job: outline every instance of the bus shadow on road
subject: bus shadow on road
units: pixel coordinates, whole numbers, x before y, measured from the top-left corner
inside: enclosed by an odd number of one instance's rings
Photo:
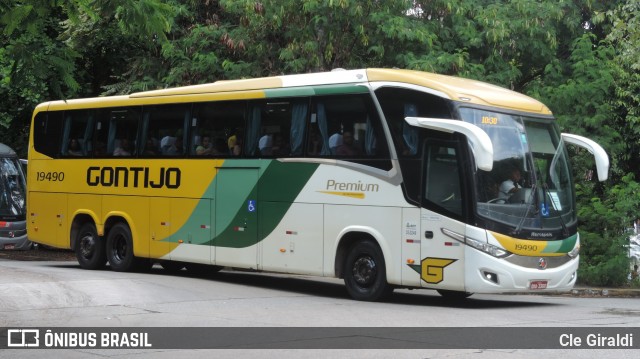
[[[329,279],[318,277],[234,269],[226,268],[219,272],[199,273],[193,273],[186,270],[172,271],[163,270],[160,266],[155,266],[149,270],[138,272],[142,274],[172,276],[176,276],[221,282],[232,284],[255,287],[298,294],[329,298],[351,300],[343,283],[336,279]],[[563,304],[542,302],[513,300],[513,294],[501,295],[492,294],[490,299],[478,294],[465,299],[452,299],[441,296],[434,290],[427,289],[423,290],[418,289],[410,291],[398,288],[391,296],[381,302],[389,304],[421,306],[472,309],[486,309],[525,308],[555,306]],[[75,263],[63,263],[59,262],[52,265],[58,268],[67,268],[80,269],[79,265]],[[108,264],[105,270],[110,270]],[[527,298],[534,298],[532,295]]]
[[[328,282],[319,278],[262,272],[226,269],[216,273],[194,275],[184,271],[172,274],[188,277],[198,277],[203,279],[212,280],[233,284],[251,286],[306,295],[311,295],[321,297],[351,300],[343,283],[331,279],[336,282]],[[512,300],[512,295],[494,295],[490,298],[482,298],[478,295],[469,298],[456,300],[439,295],[435,290],[426,289],[409,291],[403,290],[396,290],[388,299],[381,301],[390,304],[477,309],[485,309],[524,308],[553,306],[558,304],[529,301]],[[161,269],[153,268],[151,272],[163,275],[173,275]]]

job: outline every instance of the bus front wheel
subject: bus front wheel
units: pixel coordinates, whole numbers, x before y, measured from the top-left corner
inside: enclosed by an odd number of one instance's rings
[[[81,228],[77,235],[74,249],[76,256],[81,268],[93,270],[103,268],[107,261],[105,250],[105,242],[99,238],[95,225],[91,223],[85,223]]]
[[[116,223],[110,230],[107,236],[106,246],[107,258],[113,270],[121,272],[130,271],[134,269],[135,261],[133,250],[133,242],[130,228],[125,223]]]
[[[364,301],[375,301],[386,298],[392,293],[393,289],[387,282],[386,277],[386,269],[383,255],[379,247],[371,241],[360,241],[353,246],[346,257],[344,273],[344,279],[347,290],[350,296],[354,299]]]

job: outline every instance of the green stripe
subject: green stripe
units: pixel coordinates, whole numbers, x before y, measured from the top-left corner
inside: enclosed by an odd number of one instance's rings
[[[546,246],[542,252],[543,253],[566,253],[572,250],[575,246],[577,239],[577,234],[576,234],[563,240],[552,241],[548,241]]]
[[[316,86],[305,86],[284,88],[272,89],[265,89],[264,91],[267,98],[294,97],[321,95],[350,94],[368,93],[369,89],[365,86],[358,86],[351,84],[340,84],[336,85]]]
[[[263,161],[270,163],[263,171],[256,185],[243,200],[242,204],[225,228],[220,228],[221,224],[216,223],[216,231],[218,235],[206,244],[224,247],[241,248],[251,246],[267,237],[280,222],[292,204],[317,168],[318,164],[290,163],[284,163],[275,161]],[[258,217],[256,229],[256,223],[251,223],[251,216],[244,204],[248,203],[257,192],[257,199],[256,204]],[[242,232],[238,232],[234,227],[239,223],[243,223],[245,218],[249,218],[249,228]],[[278,203],[278,206],[270,206],[268,211],[264,211],[265,203]]]

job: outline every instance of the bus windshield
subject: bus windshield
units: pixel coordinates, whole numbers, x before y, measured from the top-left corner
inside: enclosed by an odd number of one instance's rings
[[[19,220],[25,218],[25,180],[18,158],[0,158],[0,220]]]
[[[562,141],[560,132],[556,124],[548,118],[537,118],[462,107],[460,111],[463,120],[478,126],[484,130],[492,140],[494,148],[494,165],[491,172],[477,171],[476,178],[476,198],[478,215],[485,218],[513,228],[516,233],[525,230],[546,232],[561,231],[568,236],[567,227],[574,227],[577,219],[572,189],[573,185],[565,147]],[[538,239],[552,238],[550,233]]]

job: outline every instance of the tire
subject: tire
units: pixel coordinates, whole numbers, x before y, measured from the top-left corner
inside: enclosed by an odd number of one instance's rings
[[[462,291],[446,290],[437,290],[437,291],[440,295],[446,299],[448,299],[454,301],[458,301],[463,300],[471,296],[473,293],[466,292]]]
[[[133,252],[133,242],[130,229],[128,225],[124,223],[116,223],[110,230],[107,236],[106,249],[107,258],[112,269],[119,272],[125,272],[134,270],[136,267],[136,259]]]
[[[82,269],[96,270],[104,268],[107,261],[105,243],[98,235],[95,225],[92,223],[85,223],[81,228],[77,235],[74,250],[77,259]]]
[[[375,301],[389,297],[394,289],[387,283],[386,274],[386,268],[383,255],[379,247],[371,241],[359,241],[350,250],[345,261],[344,280],[348,293],[353,299],[363,301]]]

